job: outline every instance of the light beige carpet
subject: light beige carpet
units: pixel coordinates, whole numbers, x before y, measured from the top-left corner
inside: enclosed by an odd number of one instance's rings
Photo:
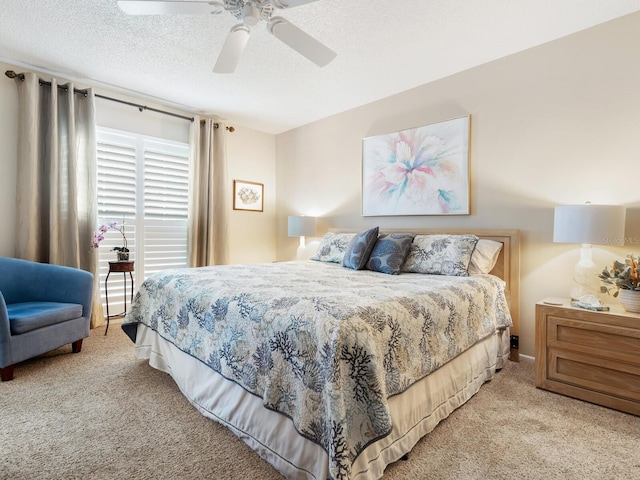
[[[134,358],[133,345],[117,325],[112,325],[106,338],[102,327],[91,332],[80,354],[73,355],[69,346],[16,366],[14,380],[0,384],[0,479],[282,479],[279,474],[225,428],[199,414],[181,394],[170,377]],[[522,361],[518,364],[511,363],[464,406],[443,422],[416,446],[407,461],[400,461],[386,469],[384,479],[640,479],[640,418],[536,389],[533,380],[533,362]]]

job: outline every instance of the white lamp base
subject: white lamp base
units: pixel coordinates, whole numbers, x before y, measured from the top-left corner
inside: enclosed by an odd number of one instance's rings
[[[305,242],[305,238],[304,236],[300,236],[300,243],[298,248],[297,249],[296,259],[299,260],[306,260],[310,257],[309,256]]]
[[[580,259],[574,268],[573,277],[573,283],[570,294],[572,300],[577,300],[581,297],[588,294],[598,296],[599,292],[599,286],[598,271],[595,264],[592,259],[591,244],[581,244]]]

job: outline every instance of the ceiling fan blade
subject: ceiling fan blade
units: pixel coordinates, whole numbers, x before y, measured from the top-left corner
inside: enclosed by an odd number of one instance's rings
[[[232,73],[236,67],[249,38],[251,30],[246,24],[238,24],[233,27],[227,37],[213,69],[214,73]]]
[[[224,9],[224,4],[216,1],[209,2],[193,1],[167,1],[123,0],[119,0],[117,3],[121,10],[130,15],[153,15],[176,14],[198,14],[221,13]]]
[[[271,3],[274,7],[283,9],[287,8],[291,8],[302,5],[312,3],[319,0],[271,0]]]
[[[323,67],[332,61],[337,55],[334,51],[327,47],[311,36],[282,17],[272,17],[268,25],[269,32],[277,38],[317,65]]]

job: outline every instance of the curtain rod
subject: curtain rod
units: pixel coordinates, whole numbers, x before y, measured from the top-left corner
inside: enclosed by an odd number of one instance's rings
[[[147,110],[187,120],[193,122],[196,118],[181,115],[147,106],[95,93],[95,97],[135,107],[141,112]],[[9,70],[4,73],[7,77],[12,79],[17,78],[24,81],[25,77],[24,73],[17,73],[11,70]],[[86,96],[87,94],[87,89],[74,89],[74,93]],[[51,86],[53,83],[40,79],[39,80],[39,85]],[[234,132],[236,129],[232,126],[226,126],[225,129],[230,132]],[[62,85],[58,85],[58,88],[68,91],[67,87]],[[219,128],[219,124],[214,122],[214,128]]]

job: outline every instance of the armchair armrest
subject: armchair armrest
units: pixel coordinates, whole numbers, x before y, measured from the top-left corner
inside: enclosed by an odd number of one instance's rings
[[[8,313],[5,301],[1,291],[0,292],[0,365],[3,367],[11,363],[10,359],[12,358],[10,325],[8,315]]]
[[[10,258],[0,258],[0,290],[7,304],[38,301],[44,301],[83,304],[83,317],[89,317],[91,313],[93,290],[93,275],[86,271],[74,268]]]
[[[3,344],[5,339],[8,339],[10,336],[10,327],[7,308],[2,292],[0,290],[0,348]]]

